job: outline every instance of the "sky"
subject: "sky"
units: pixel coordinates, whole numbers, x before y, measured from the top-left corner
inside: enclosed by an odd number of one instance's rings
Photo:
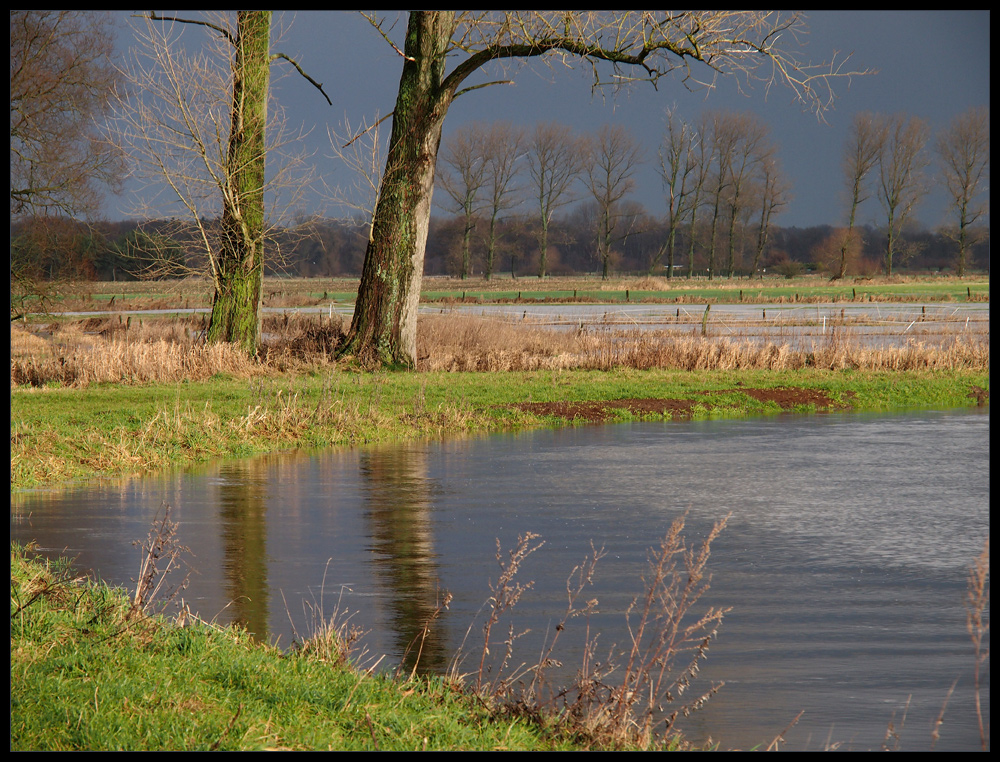
[[[859,112],[904,113],[925,119],[934,133],[946,127],[952,119],[972,107],[989,106],[990,11],[827,11],[807,13],[808,34],[801,55],[815,62],[848,57],[847,70],[873,70],[873,74],[842,80],[836,87],[837,101],[822,121],[794,101],[789,90],[777,86],[765,94],[762,84],[741,95],[732,80],[722,79],[712,91],[689,92],[678,80],[663,81],[657,89],[637,86],[627,94],[594,94],[585,70],[529,65],[513,71],[513,84],[483,88],[457,98],[446,117],[443,141],[464,123],[503,120],[527,127],[546,121],[558,121],[582,133],[596,131],[602,124],[620,124],[629,128],[645,147],[646,161],[630,198],[642,204],[651,215],[664,215],[663,187],[657,169],[657,151],[662,138],[665,109],[673,107],[681,118],[696,120],[704,110],[749,111],[766,123],[778,148],[782,167],[792,186],[792,200],[773,222],[784,227],[841,224],[845,215],[844,178],[840,160],[854,115]],[[393,109],[401,68],[401,59],[362,15],[348,11],[276,12],[274,49],[294,57],[314,79],[322,83],[333,104],[329,106],[313,86],[297,75],[274,77],[274,91],[292,125],[302,125],[310,134],[304,140],[320,174],[328,186],[349,184],[353,177],[332,156],[327,128],[342,131],[346,119],[352,126],[384,115]],[[945,195],[933,188],[915,215],[929,229],[946,222],[948,213]],[[335,214],[329,199],[316,194],[303,203],[303,212]],[[400,45],[406,16],[390,11],[388,19],[398,18],[390,36]],[[873,201],[862,211],[862,221],[878,224],[882,213]],[[120,202],[109,204],[108,217],[126,216]],[[121,50],[128,49],[129,35],[125,26],[119,37]]]

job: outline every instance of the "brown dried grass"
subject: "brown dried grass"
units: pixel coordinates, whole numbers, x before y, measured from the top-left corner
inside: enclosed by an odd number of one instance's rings
[[[577,368],[603,370],[616,368],[702,370],[783,370],[804,368],[886,370],[951,369],[989,370],[989,335],[970,334],[935,340],[909,340],[898,347],[875,348],[837,331],[801,350],[786,343],[747,338],[706,337],[686,332],[605,328],[600,330],[554,330],[527,323],[517,324],[488,318],[445,316],[423,317],[417,331],[421,370],[470,371],[499,371]]]
[[[268,339],[259,358],[250,359],[233,344],[206,344],[203,340],[204,323],[201,318],[142,321],[113,316],[31,329],[19,324],[11,324],[11,386],[43,386],[52,382],[80,388],[93,383],[141,383],[203,380],[220,373],[236,377],[268,376],[291,371],[313,369],[333,363],[333,353],[342,334],[342,325],[338,317],[333,320],[287,316],[268,317],[263,323],[263,332]]]
[[[495,372],[567,368],[574,367],[581,349],[587,342],[586,337],[568,332],[553,331],[530,324],[514,324],[506,321],[470,316],[431,315],[422,317],[418,324],[418,369],[429,371],[480,371]]]
[[[926,369],[956,369],[989,370],[989,337],[956,337],[936,343],[910,340],[898,347],[872,348],[855,339],[831,339],[811,342],[809,349],[796,349],[786,343],[672,335],[665,332],[615,331],[588,352],[578,367],[607,370],[614,368],[702,370],[792,370],[810,367],[833,370],[908,371]]]
[[[570,369],[788,370],[810,367],[835,370],[903,371],[929,369],[989,370],[989,333],[970,333],[944,337],[914,337],[897,347],[874,348],[843,331],[835,331],[805,347],[747,337],[708,337],[676,329],[644,330],[609,327],[598,329],[554,329],[527,322],[520,323],[474,316],[422,315],[418,327],[419,371],[501,372]],[[264,322],[265,343],[259,358],[249,359],[233,345],[203,343],[203,319],[196,317],[156,321],[124,320],[117,316],[39,327],[32,330],[20,324],[11,324],[11,387],[55,383],[77,387],[103,382],[138,383],[204,380],[218,373],[244,378],[308,371],[335,365],[335,351],[344,331],[340,318],[292,315],[270,316]]]

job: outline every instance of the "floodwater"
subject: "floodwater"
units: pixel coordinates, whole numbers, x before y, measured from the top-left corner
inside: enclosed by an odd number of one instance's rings
[[[144,538],[161,505],[169,504],[195,573],[183,597],[204,618],[241,623],[262,638],[285,645],[308,632],[317,609],[353,611],[352,622],[367,629],[369,655],[385,654],[384,668],[413,660],[404,655],[446,589],[455,599],[436,621],[423,647],[420,669],[445,671],[465,640],[466,672],[477,667],[482,647],[481,608],[498,576],[497,546],[506,554],[522,533],[535,532],[546,543],[523,563],[519,581],[534,583],[513,612],[515,631],[532,630],[516,642],[514,664],[533,662],[567,606],[566,578],[594,545],[605,551],[583,600],[598,599],[600,614],[569,624],[555,656],[566,666],[551,679],[568,679],[580,663],[584,625],[599,633],[599,654],[626,640],[625,609],[640,590],[647,556],[677,517],[686,516],[688,538],[698,542],[716,520],[731,513],[729,525],[711,548],[711,588],[698,607],[731,606],[689,695],[697,697],[717,681],[726,683],[706,707],[677,723],[691,738],[740,749],[767,743],[802,712],[799,722],[785,734],[786,749],[879,748],[892,721],[905,749],[926,750],[949,689],[957,681],[940,729],[939,751],[979,749],[972,690],[973,654],[963,609],[967,570],[989,536],[989,409],[972,411],[796,416],[740,421],[670,422],[573,427],[524,433],[222,462],[204,468],[115,484],[86,484],[70,489],[26,492],[12,496],[11,540],[36,541],[48,554],[68,554],[109,582],[130,585],[140,563],[133,541]],[[989,722],[989,664],[983,672],[983,712]]]
[[[713,337],[786,343],[798,349],[809,349],[810,343],[830,340],[853,341],[875,349],[899,346],[911,340],[930,344],[947,342],[959,336],[989,337],[989,303],[852,303],[829,303],[717,304],[710,307],[705,325],[706,334]],[[632,304],[494,304],[447,306],[421,305],[421,315],[457,314],[487,317],[555,329],[630,329],[666,331],[679,334],[701,333],[706,307],[697,305]],[[266,314],[338,315],[345,321],[353,316],[353,304],[331,304],[322,307],[264,308]],[[67,316],[88,316],[208,313],[207,308],[124,311],[120,313],[100,312],[66,312]]]
[[[909,341],[918,341],[930,344],[943,343],[959,336],[989,337],[989,303],[952,303],[924,305],[908,303],[719,304],[709,307],[694,305],[629,304],[608,305],[542,304],[465,305],[446,308],[422,307],[422,314],[445,313],[482,316],[559,329],[657,330],[681,335],[702,332],[711,337],[786,343],[798,349],[808,349],[811,343],[833,340],[856,342],[875,349],[899,346]]]

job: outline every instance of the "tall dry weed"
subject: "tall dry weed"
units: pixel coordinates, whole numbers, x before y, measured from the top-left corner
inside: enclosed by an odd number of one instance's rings
[[[989,656],[988,636],[989,632],[988,610],[989,604],[989,540],[987,537],[982,551],[968,571],[966,602],[967,622],[967,630],[974,647],[975,660],[974,673],[974,691],[975,705],[982,750],[986,751],[988,747],[988,739],[981,706],[981,672]]]
[[[153,606],[165,606],[187,587],[189,580],[189,573],[178,583],[173,582],[170,574],[187,565],[183,558],[190,550],[179,543],[178,532],[178,524],[170,520],[170,505],[163,504],[156,515],[146,540],[133,543],[141,549],[141,562],[135,590],[132,598],[131,607],[132,613],[148,613]]]
[[[508,321],[470,316],[432,315],[422,317],[418,324],[418,339],[419,369],[429,371],[473,371],[498,372],[565,368],[572,367],[574,355],[579,354],[582,345],[578,334],[548,330],[528,322],[514,323]]]
[[[598,612],[598,599],[585,597],[605,550],[595,548],[567,579],[567,607],[534,666],[518,663],[513,659],[515,642],[528,631],[516,628],[510,613],[534,584],[516,580],[527,558],[544,544],[536,534],[524,534],[505,557],[498,546],[499,577],[484,608],[483,639],[477,670],[471,674],[472,689],[500,714],[515,714],[556,726],[576,738],[589,739],[601,747],[649,747],[657,737],[666,739],[676,735],[675,720],[701,708],[721,687],[721,683],[690,699],[686,696],[728,610],[711,607],[701,614],[694,612],[711,583],[707,568],[711,545],[725,527],[728,517],[716,523],[700,544],[690,544],[684,539],[685,517],[674,521],[658,548],[650,551],[642,592],[625,611],[626,644],[612,647],[604,658],[598,656],[598,634],[591,632],[590,616]],[[572,684],[558,688],[548,684],[550,669],[562,665],[555,656],[561,634],[577,619],[585,620],[585,644],[579,669]],[[463,682],[459,669],[465,654],[460,650],[452,665],[451,678]]]

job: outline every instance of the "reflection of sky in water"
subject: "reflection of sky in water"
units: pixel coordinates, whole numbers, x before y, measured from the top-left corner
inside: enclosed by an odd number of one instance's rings
[[[954,569],[983,538],[978,532],[988,524],[989,461],[976,462],[977,457],[988,456],[988,416],[976,419],[981,429],[969,438],[953,436],[950,418],[905,416],[890,418],[830,415],[807,418],[672,424],[662,427],[608,427],[600,433],[604,440],[532,453],[523,466],[550,481],[549,500],[561,501],[561,496],[578,496],[581,517],[586,517],[586,508],[621,510],[642,514],[686,510],[707,520],[734,510],[734,522],[751,526],[755,532],[775,532],[804,549],[815,563],[839,565],[878,558],[883,565]],[[556,443],[562,432],[551,432]]]
[[[198,573],[184,597],[205,616],[241,620],[285,643],[309,629],[312,605],[331,613],[341,592],[357,623],[371,629],[370,648],[396,662],[444,588],[456,596],[425,649],[424,666],[444,668],[497,577],[496,540],[509,549],[520,532],[537,532],[547,543],[523,569],[536,586],[519,608],[520,623],[537,631],[524,642],[536,654],[538,637],[565,608],[565,578],[593,542],[606,548],[593,592],[603,611],[593,622],[606,636],[605,647],[621,637],[621,613],[637,590],[647,549],[658,542],[675,517],[687,512],[690,537],[699,538],[713,521],[731,511],[731,524],[712,549],[713,588],[705,604],[733,607],[702,676],[728,681],[727,688],[687,725],[693,734],[726,731],[724,746],[748,746],[774,736],[803,707],[808,715],[790,736],[790,747],[821,747],[833,723],[860,749],[879,745],[892,710],[913,693],[912,724],[936,717],[944,692],[957,675],[968,676],[971,660],[961,603],[967,567],[989,532],[989,411],[944,414],[787,416],[758,420],[592,426],[363,450],[267,457],[118,485],[18,500],[12,513],[11,537],[75,555],[111,582],[126,583],[135,575],[139,554],[130,542],[146,535],[152,515],[163,501],[171,504]],[[949,707],[952,748],[961,748],[970,731],[969,693],[960,688]]]

